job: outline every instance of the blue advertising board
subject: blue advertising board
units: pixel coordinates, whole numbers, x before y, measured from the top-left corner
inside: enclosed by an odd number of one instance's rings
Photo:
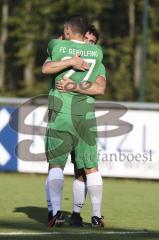
[[[15,109],[14,107],[1,107],[0,105],[0,171],[17,171],[17,158],[15,152],[15,148],[18,142],[18,133],[9,126],[9,122],[11,114]],[[18,115],[17,113],[16,122],[18,125]]]

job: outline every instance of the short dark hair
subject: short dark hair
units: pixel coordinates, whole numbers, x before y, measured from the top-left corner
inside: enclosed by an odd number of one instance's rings
[[[69,24],[67,25],[71,26],[72,31],[75,33],[79,33],[84,36],[88,29],[88,23],[87,19],[83,17],[80,15],[72,15],[74,16],[70,16],[65,22],[65,24]]]
[[[96,44],[98,42],[99,38],[99,33],[95,27],[94,25],[89,25],[87,31],[88,32],[91,34],[93,34],[96,38]]]

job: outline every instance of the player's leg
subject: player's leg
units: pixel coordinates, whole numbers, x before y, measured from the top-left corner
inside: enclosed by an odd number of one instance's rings
[[[92,209],[92,226],[95,227],[102,226],[104,225],[102,220],[101,213],[102,195],[103,187],[103,183],[102,178],[98,170],[97,146],[97,135],[96,131],[91,131],[92,126],[96,126],[96,123],[95,118],[91,118],[89,121],[84,118],[82,119],[81,117],[80,126],[80,139],[77,147],[76,148],[76,161],[78,169],[83,168],[85,169],[87,186],[87,189],[90,196],[91,205]]]
[[[64,182],[63,169],[61,166],[57,165],[51,165],[50,163],[50,168],[48,176],[48,182],[50,198],[51,202],[52,210],[52,217],[49,222],[48,225],[50,227],[64,223],[65,220],[63,216],[61,211],[62,195],[63,186]]]
[[[52,194],[50,196],[49,182],[49,178],[47,175],[45,188],[46,190],[46,199],[48,211],[48,225],[49,227],[51,220],[52,222],[53,216],[53,211],[51,198]],[[49,122],[53,122],[54,118],[53,117],[53,110],[50,109],[48,113],[48,120]],[[46,140],[47,144],[46,147],[46,151],[48,151],[49,145],[48,147],[48,142],[49,142],[47,138],[48,138],[50,133],[46,133]],[[56,204],[55,206],[54,213],[57,213],[56,208]],[[49,165],[48,174],[49,176],[49,171],[50,167]]]
[[[84,169],[78,169],[76,164],[75,157],[75,153],[73,150],[71,153],[71,160],[74,165],[74,172],[75,178],[73,184],[73,211],[77,213],[80,213],[82,208],[83,207],[85,203],[86,193],[86,175]]]
[[[53,215],[53,211],[54,210],[54,213],[58,213],[56,212],[59,211],[61,207],[61,199],[62,195],[57,196],[59,195],[56,196],[59,197],[59,202],[58,206],[55,204],[54,203],[55,198],[54,197],[51,202],[51,199],[54,195],[55,197],[55,195],[52,190],[52,188],[50,191],[49,186],[49,178],[47,175],[46,182],[46,186],[45,184],[46,190],[46,198],[48,213],[48,227],[50,224],[51,221],[52,223]],[[61,180],[61,184],[63,188],[63,181],[62,182]],[[56,171],[58,170],[54,169],[55,172],[58,172]],[[53,208],[52,206],[54,205],[55,206],[54,209]],[[49,172],[48,170],[48,174],[49,176]],[[59,181],[60,183],[60,180],[58,180]],[[50,193],[51,191],[51,195]],[[57,173],[56,174],[57,176]],[[56,188],[55,189],[56,191]]]
[[[104,225],[104,223],[101,214],[102,197],[103,187],[103,183],[102,178],[97,168],[97,167],[95,168],[85,168],[86,175],[87,181],[87,187],[90,198],[92,211],[92,220],[91,218],[92,223],[92,227],[103,227]]]
[[[50,195],[49,190],[48,177],[47,175],[45,187],[46,196],[46,200],[48,212],[48,221],[49,223],[52,218],[52,207]]]
[[[58,223],[62,223],[64,220],[61,213],[61,208],[62,192],[64,180],[63,171],[63,169],[66,163],[68,156],[69,153],[72,149],[72,138],[70,134],[64,130],[65,131],[57,130],[62,128],[61,124],[62,125],[66,126],[67,124],[67,118],[65,123],[65,116],[59,114],[56,116],[55,112],[48,124],[48,126],[46,136],[46,145],[45,143],[47,161],[49,162],[49,166],[48,183],[49,192],[52,208],[53,218],[48,225],[50,227],[57,224]]]
[[[52,208],[50,195],[49,191],[48,176],[46,177],[45,192],[46,200],[48,212],[48,225],[53,216],[52,215]],[[48,121],[52,120],[51,119],[52,114],[52,110],[50,108],[48,111]],[[45,144],[47,141],[47,133],[46,131],[45,142],[46,140]],[[49,170],[48,168],[48,172],[49,174]]]
[[[77,169],[77,166],[75,160],[75,151],[71,152],[71,160],[74,165],[74,170],[75,178],[73,182],[73,211],[71,215],[71,225],[74,226],[83,226],[82,218],[81,218],[80,214],[81,210],[85,203],[86,197],[86,177],[84,169]]]

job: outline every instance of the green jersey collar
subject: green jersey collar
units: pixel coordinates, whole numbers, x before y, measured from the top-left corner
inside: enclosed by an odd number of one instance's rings
[[[77,43],[84,44],[86,42],[82,41],[71,39],[70,41],[76,42]]]

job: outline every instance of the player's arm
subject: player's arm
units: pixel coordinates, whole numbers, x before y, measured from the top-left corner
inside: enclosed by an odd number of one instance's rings
[[[104,95],[106,88],[106,78],[102,76],[98,76],[96,80],[96,82],[88,82],[77,84],[77,86],[75,90],[74,91],[84,94],[89,95]]]
[[[106,70],[104,65],[102,64],[101,63],[99,70],[98,77],[97,77],[95,82],[88,81],[77,84],[75,82],[70,79],[66,77],[61,81],[59,81],[56,83],[56,87],[59,91],[64,92],[73,92],[71,91],[77,92],[88,95],[102,95],[105,93],[106,87]]]
[[[88,62],[87,64],[82,58],[79,57],[81,56],[76,55],[75,56],[71,58],[66,60],[56,61],[48,61],[43,64],[42,69],[42,73],[47,74],[54,74],[59,72],[63,70],[71,67],[72,68],[83,71],[90,69],[89,68]]]
[[[92,95],[104,95],[106,88],[106,70],[104,65],[102,63],[100,66],[98,75],[95,82],[82,82],[79,84],[77,84],[77,88],[76,91],[83,94]]]
[[[84,82],[77,84],[72,80],[66,77],[63,78],[63,80],[59,81],[56,83],[56,87],[59,91],[64,92],[78,92],[82,94],[91,95],[104,95],[106,88],[106,78],[103,76],[98,76],[95,82]]]

